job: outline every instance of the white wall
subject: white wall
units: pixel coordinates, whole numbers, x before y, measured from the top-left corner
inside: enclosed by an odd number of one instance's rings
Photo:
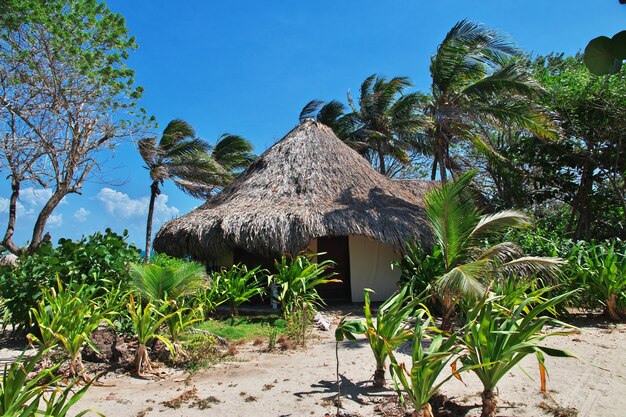
[[[385,301],[391,294],[397,290],[397,284],[400,278],[401,272],[398,268],[391,269],[391,263],[400,259],[400,255],[393,250],[390,246],[376,240],[363,236],[349,236],[349,246],[352,302],[363,302],[363,288],[369,288],[375,291],[375,294],[371,294],[371,301]]]

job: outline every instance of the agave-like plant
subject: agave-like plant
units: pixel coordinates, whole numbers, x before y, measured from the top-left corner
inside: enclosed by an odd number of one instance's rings
[[[468,187],[476,172],[470,170],[454,181],[432,190],[425,197],[427,215],[434,234],[436,244],[443,255],[444,274],[438,278],[435,287],[442,305],[442,328],[447,330],[451,327],[453,315],[460,297],[478,299],[484,295],[492,283],[501,277],[514,275],[520,277],[542,275],[548,279],[559,273],[559,266],[564,263],[560,258],[548,257],[523,256],[522,248],[511,242],[502,242],[484,248],[485,240],[493,242],[501,238],[505,232],[515,228],[530,227],[531,219],[520,211],[508,210],[486,215],[481,214]]]
[[[335,264],[332,260],[326,260],[318,263],[313,261],[313,258],[322,254],[312,254],[308,255],[299,255],[293,258],[283,256],[280,261],[275,261],[275,266],[277,271],[271,278],[278,287],[277,301],[281,307],[283,314],[287,317],[291,316],[295,310],[304,310],[313,311],[324,304],[324,302],[317,292],[316,287],[327,283],[338,282],[342,282],[340,280],[331,278],[336,274],[328,270]]]
[[[176,313],[162,314],[156,307],[150,303],[144,305],[140,302],[136,303],[131,293],[127,308],[130,314],[138,344],[135,354],[135,372],[138,376],[142,376],[142,372],[145,368],[148,372],[153,372],[152,364],[149,357],[147,345],[154,339],[158,339],[166,345],[173,357],[175,354],[175,348],[170,340],[158,333],[160,327],[171,317]]]
[[[574,290],[538,303],[552,287],[545,287],[529,293],[521,302],[509,309],[498,304],[504,298],[500,296],[486,296],[468,311],[468,321],[460,341],[465,349],[460,358],[461,362],[478,376],[483,385],[482,399],[483,403],[481,417],[495,417],[497,409],[497,397],[495,391],[496,386],[501,379],[527,355],[534,354],[538,360],[541,380],[541,391],[546,391],[546,372],[544,355],[560,357],[575,357],[571,352],[539,345],[546,337],[569,334],[576,331],[574,327],[543,314],[571,296]],[[543,332],[544,327],[548,325],[571,329]]]
[[[4,365],[0,382],[0,415],[14,417],[32,417],[38,415],[61,417],[65,417],[73,406],[82,398],[91,385],[91,381],[76,392],[75,388],[75,382],[71,382],[63,389],[53,386],[61,381],[62,376],[55,374],[61,364],[58,364],[48,369],[35,370],[41,359],[48,351],[44,349],[28,359],[23,354],[13,363]],[[85,415],[90,412],[103,416],[100,412],[88,408],[74,415],[78,417]],[[42,399],[45,404],[45,410],[39,410]]]
[[[85,284],[65,287],[57,277],[57,288],[42,288],[42,298],[38,303],[37,308],[30,309],[32,323],[39,329],[39,336],[29,333],[28,338],[39,345],[43,349],[47,349],[57,344],[61,344],[70,358],[69,369],[71,377],[79,376],[85,378],[81,355],[84,346],[88,345],[96,351],[96,346],[90,341],[90,335],[103,323],[112,324],[109,318],[113,313],[112,311],[98,306],[95,301],[89,299],[88,295],[93,288]]]
[[[231,318],[234,318],[238,313],[238,307],[242,304],[249,301],[254,297],[263,295],[266,290],[266,284],[257,277],[265,272],[258,266],[249,270],[245,264],[231,266],[229,269],[223,268],[218,272],[214,273],[211,278],[211,285],[215,286],[220,293],[222,298],[231,308]]]
[[[413,297],[412,294],[408,294],[406,285],[398,292],[394,294],[379,307],[374,321],[371,310],[370,295],[371,289],[364,289],[364,313],[366,320],[366,329],[365,333],[376,362],[376,369],[374,375],[374,386],[379,388],[385,385],[385,363],[388,356],[399,346],[413,337],[413,330],[407,327],[406,321],[423,301],[423,297]]]
[[[428,401],[436,394],[440,387],[453,376],[458,376],[458,372],[468,370],[468,366],[458,369],[453,368],[453,373],[439,380],[439,377],[444,368],[462,351],[462,347],[459,343],[455,335],[444,335],[436,332],[433,337],[428,335],[429,328],[433,332],[438,331],[432,326],[433,321],[427,309],[421,309],[416,315],[416,323],[414,333],[411,360],[411,369],[407,370],[404,363],[399,363],[395,357],[392,349],[389,350],[390,370],[400,401],[405,404],[405,395],[412,403],[414,410],[410,416],[415,417],[433,417],[432,409]],[[429,349],[424,349],[422,342],[426,339],[430,339]]]

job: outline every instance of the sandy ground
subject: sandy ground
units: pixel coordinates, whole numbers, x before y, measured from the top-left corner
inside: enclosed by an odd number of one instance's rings
[[[99,410],[107,416],[322,416],[336,412],[332,404],[336,391],[333,327],[330,332],[316,331],[316,338],[307,349],[282,353],[260,353],[262,347],[242,346],[235,360],[200,372],[190,378],[180,371],[170,371],[160,380],[148,381],[125,375],[110,374],[101,381],[115,386],[91,387],[75,410],[91,407]],[[581,360],[547,358],[549,399],[540,392],[535,358],[528,358],[521,364],[534,381],[517,368],[499,384],[500,416],[530,417],[554,415],[539,407],[541,403],[564,408],[575,407],[580,417],[626,417],[626,325],[614,325],[592,320],[574,321],[582,329],[580,334],[550,338],[545,345],[566,349],[576,354]],[[344,411],[364,416],[378,415],[375,410],[378,403],[396,395],[390,390],[375,390],[370,386],[374,363],[369,347],[363,339],[353,343],[345,342],[340,345],[340,371],[343,375]],[[456,402],[475,407],[470,409],[467,417],[480,415],[480,382],[470,373],[462,377],[467,385],[454,379],[447,382],[441,391]],[[180,408],[169,408],[166,402],[182,396]],[[407,361],[409,357],[401,351],[397,356]],[[408,351],[409,345],[400,350]]]

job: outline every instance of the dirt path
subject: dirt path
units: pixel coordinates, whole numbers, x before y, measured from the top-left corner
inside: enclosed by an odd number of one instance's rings
[[[110,375],[102,381],[116,386],[91,388],[76,408],[93,407],[113,417],[130,416],[322,416],[335,413],[332,403],[336,392],[334,346],[332,328],[330,332],[318,332],[319,338],[306,351],[292,351],[285,353],[260,353],[258,347],[246,346],[234,361],[203,371],[186,381],[186,375],[174,371],[159,381],[146,381],[123,375]],[[547,358],[549,376],[548,387],[551,399],[547,398],[539,392],[538,372],[535,360],[528,358],[521,364],[536,381],[531,381],[518,368],[503,380],[499,386],[500,400],[500,416],[531,417],[556,415],[545,407],[577,408],[579,417],[624,417],[626,408],[626,325],[603,325],[590,321],[580,321],[581,334],[553,338],[545,344],[574,352],[581,360]],[[340,370],[342,374],[345,411],[363,416],[379,415],[374,411],[380,402],[396,395],[388,390],[377,391],[372,388],[370,378],[373,372],[373,358],[366,342],[361,340],[353,343],[343,343],[340,348]],[[480,382],[472,375],[468,374],[462,377],[467,385],[452,379],[444,385],[443,393],[457,402],[467,405],[479,405]],[[479,407],[469,410],[468,417],[479,416]],[[402,352],[397,356],[405,361],[409,358]],[[179,408],[171,408],[177,401]]]

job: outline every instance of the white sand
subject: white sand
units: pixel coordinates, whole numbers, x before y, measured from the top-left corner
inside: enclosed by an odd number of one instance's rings
[[[331,402],[335,395],[335,345],[333,337],[334,325],[330,332],[317,332],[319,339],[310,343],[308,349],[283,353],[259,353],[260,348],[249,345],[242,348],[237,360],[201,372],[185,383],[185,373],[171,372],[159,381],[146,381],[123,375],[109,375],[102,382],[116,385],[112,387],[92,387],[74,410],[93,407],[107,415],[115,417],[128,416],[322,416],[326,413],[333,415],[335,409]],[[581,360],[553,358],[546,359],[549,375],[548,388],[552,401],[540,393],[536,360],[530,357],[523,361],[524,368],[536,381],[531,381],[517,368],[499,383],[500,416],[530,417],[551,415],[537,406],[541,403],[577,408],[579,417],[626,417],[626,325],[602,325],[597,322],[585,321],[581,326],[581,334],[550,338],[545,345],[566,349],[576,354]],[[373,357],[366,342],[361,340],[356,342],[343,342],[340,347],[340,370],[344,377],[342,391],[346,393],[343,400],[344,410],[364,416],[377,415],[373,409],[382,398],[396,395],[390,390],[376,391],[372,389],[370,379],[374,369]],[[463,378],[467,386],[453,378],[444,385],[442,392],[460,403],[479,406],[481,386],[473,374],[465,374]],[[219,402],[206,409],[188,408],[192,401],[188,401],[178,409],[167,408],[161,402],[176,398],[190,389],[196,389],[198,398],[215,397]],[[478,416],[481,408],[477,407],[468,412],[468,417]],[[409,357],[400,352],[398,357],[406,361]]]

